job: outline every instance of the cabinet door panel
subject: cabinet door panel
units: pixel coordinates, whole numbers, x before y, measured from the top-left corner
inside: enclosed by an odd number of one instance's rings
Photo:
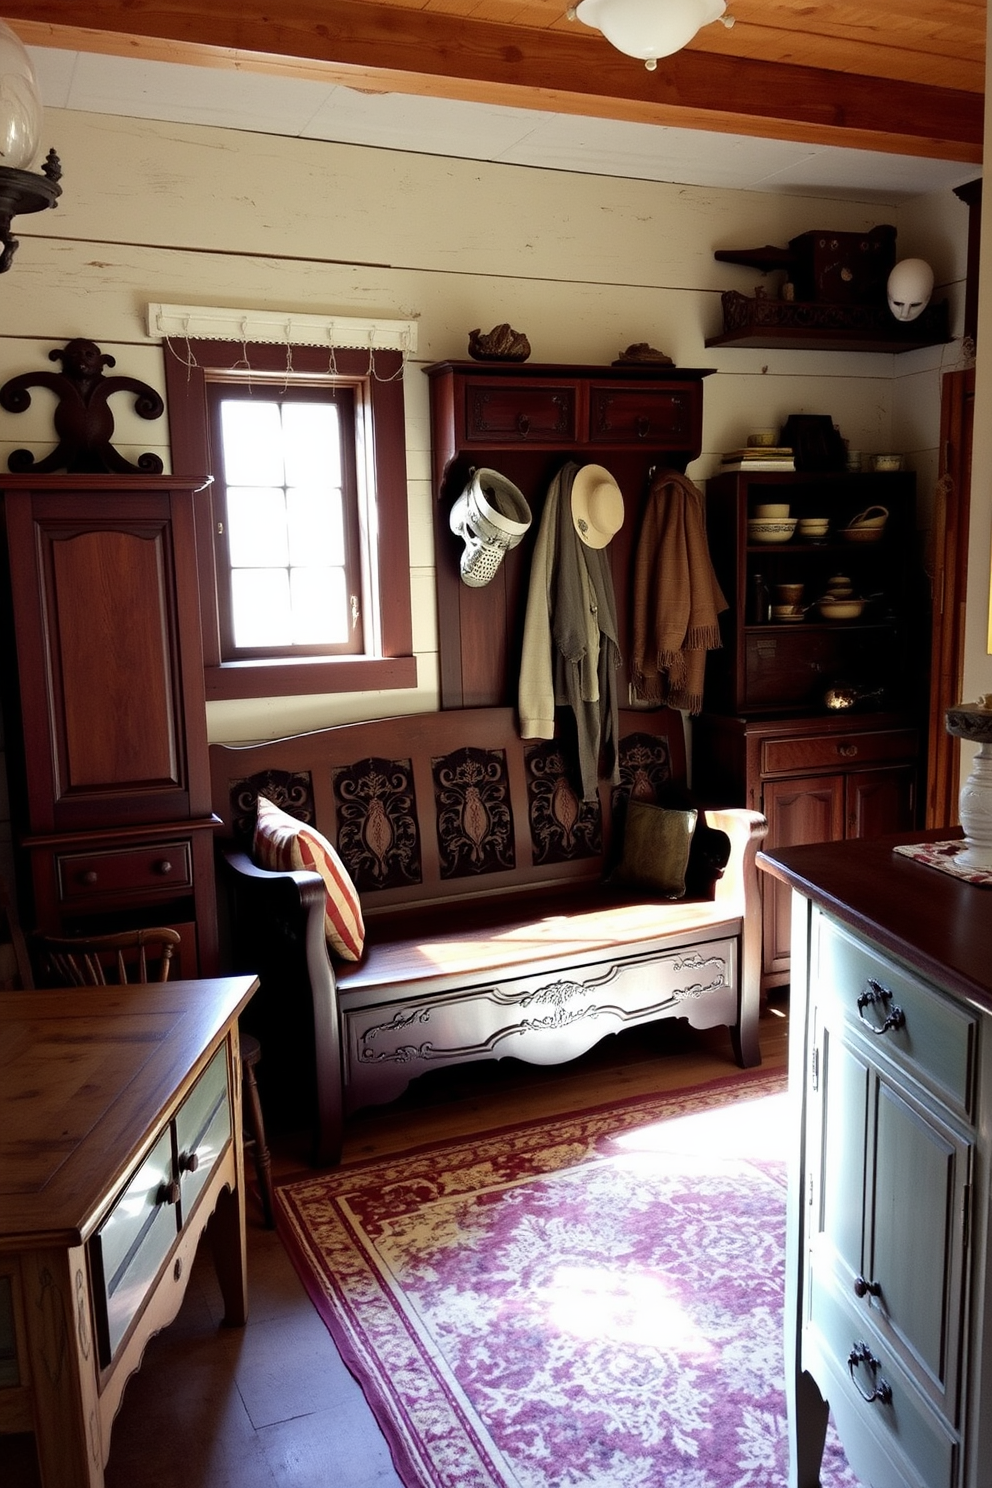
[[[522,443],[526,442],[572,444],[577,440],[577,387],[564,384],[541,384],[505,385],[486,377],[476,382],[468,380],[465,385],[465,437],[468,444]]]
[[[908,1102],[886,1080],[878,1078],[873,1105],[873,1158],[869,1197],[870,1230],[866,1277],[879,1288],[877,1326],[912,1356],[917,1372],[953,1420],[955,1403],[953,1392],[961,1314],[963,1193],[968,1167],[968,1150],[965,1144],[943,1125]]]
[[[204,798],[205,718],[202,707],[202,649],[194,564],[189,561],[193,538],[191,493],[166,490],[128,490],[115,494],[67,491],[8,491],[5,495],[31,828],[45,833],[176,819],[209,812],[209,795]]]
[[[698,384],[678,389],[652,389],[641,386],[625,387],[591,384],[589,392],[589,439],[592,444],[629,444],[646,443],[666,449],[690,448],[698,446],[701,429],[701,390]]]
[[[818,1211],[813,1242],[823,1264],[838,1272],[845,1286],[862,1271],[864,1248],[864,1215],[869,1084],[868,1063],[845,1043],[842,1037],[824,1023],[819,1043],[820,1087],[818,1150],[820,1178]]]
[[[914,767],[905,766],[851,773],[847,782],[847,837],[864,838],[911,830],[915,824],[915,790],[916,772]]]
[[[844,836],[844,783],[841,775],[766,782],[763,787],[762,809],[769,822],[768,848],[792,846],[813,842],[838,840]],[[762,874],[763,934],[763,973],[769,974],[788,968],[790,956],[791,914],[791,891],[778,880]]]

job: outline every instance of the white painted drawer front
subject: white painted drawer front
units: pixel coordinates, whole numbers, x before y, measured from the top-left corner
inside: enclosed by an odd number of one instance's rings
[[[228,1097],[227,1047],[225,1043],[218,1051],[179,1110],[175,1121],[181,1205],[181,1222],[185,1224],[200,1193],[208,1181],[231,1135],[230,1103]]]
[[[847,1421],[853,1422],[852,1438],[867,1430],[881,1449],[882,1460],[892,1472],[891,1481],[900,1485],[921,1483],[926,1488],[954,1488],[959,1452],[958,1437],[915,1389],[884,1342],[828,1287],[819,1286],[814,1276],[810,1287],[811,1319],[803,1339],[803,1365],[815,1376],[830,1404],[843,1440]],[[868,1358],[851,1366],[849,1360],[861,1352],[861,1345]],[[871,1479],[883,1488],[888,1478]],[[877,1390],[885,1398],[867,1399]]]
[[[677,1013],[699,1028],[732,1023],[737,1019],[737,944],[732,938],[689,945],[672,953],[569,969],[561,973],[508,979],[442,995],[435,991],[418,1001],[375,1004],[345,1010],[343,1017],[347,1099],[351,1110],[367,1101],[389,1099],[414,1076],[427,1069],[479,1059],[513,1056],[537,1063],[559,1063],[566,1047],[570,1058],[582,1053],[607,1034],[641,1022]]]
[[[102,1364],[108,1364],[153,1283],[178,1233],[178,1218],[173,1187],[172,1129],[170,1125],[159,1137],[94,1237],[92,1254],[94,1258],[94,1294]]]
[[[863,947],[825,916],[820,916],[820,941],[815,970],[816,996],[819,1002],[837,1001],[849,1022],[871,1041],[873,1052],[914,1076],[953,1112],[970,1121],[973,1111],[978,1026],[977,1017],[875,950]]]

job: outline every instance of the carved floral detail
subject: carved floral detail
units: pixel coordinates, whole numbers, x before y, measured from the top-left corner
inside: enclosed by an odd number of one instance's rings
[[[409,759],[395,760],[372,757],[332,771],[338,822],[338,849],[360,894],[422,882],[421,850],[412,767]]]
[[[505,751],[467,747],[432,760],[440,870],[442,879],[468,876],[512,869],[515,865],[512,817]]]
[[[565,754],[558,741],[546,741],[527,749],[525,753],[530,828],[534,863],[538,865],[597,856],[602,847],[602,826],[599,802],[583,802],[571,779]]]
[[[312,778],[309,771],[292,772],[270,769],[229,783],[233,835],[240,842],[250,846],[253,837],[257,811],[258,795],[264,796],[292,816],[309,825],[315,825],[315,813]]]

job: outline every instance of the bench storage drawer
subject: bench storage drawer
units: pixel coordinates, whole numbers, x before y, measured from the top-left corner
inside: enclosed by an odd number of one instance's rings
[[[731,938],[691,944],[660,956],[655,952],[561,971],[427,993],[420,999],[381,1001],[343,1009],[344,1053],[349,1110],[372,1100],[384,1100],[394,1084],[398,1093],[413,1076],[431,1068],[489,1058],[516,1056],[538,1064],[558,1062],[565,1047],[571,1059],[586,1051],[607,1034],[677,1012],[698,1027],[712,1027],[732,1019],[737,1000],[737,943]]]

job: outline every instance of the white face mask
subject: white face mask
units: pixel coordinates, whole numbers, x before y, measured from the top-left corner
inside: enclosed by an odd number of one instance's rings
[[[926,307],[933,289],[934,275],[929,265],[921,259],[905,259],[896,264],[889,276],[887,283],[887,294],[889,309],[896,320],[908,322],[916,319]]]

